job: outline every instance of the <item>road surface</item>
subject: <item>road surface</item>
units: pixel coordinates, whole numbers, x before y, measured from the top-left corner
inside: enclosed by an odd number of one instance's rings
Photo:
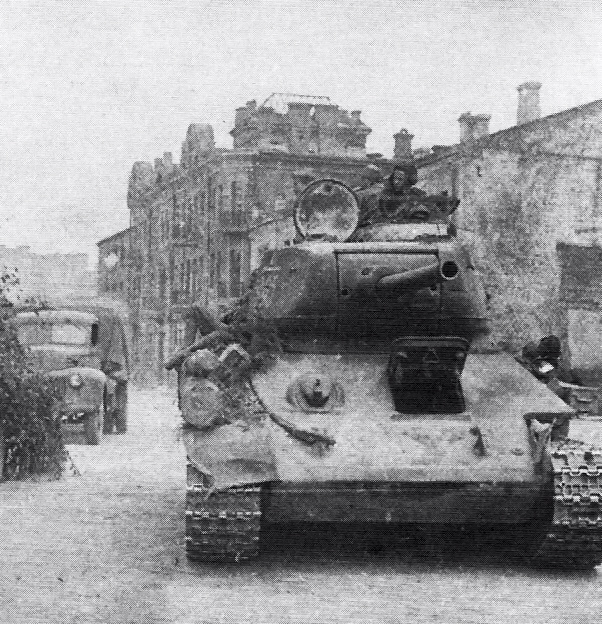
[[[602,622],[602,569],[590,574],[537,573],[490,550],[477,556],[460,552],[445,559],[431,553],[414,553],[382,536],[374,544],[360,535],[334,532],[324,537],[316,533],[269,534],[266,553],[260,561],[239,566],[213,566],[188,563],[185,557],[183,515],[185,458],[178,437],[179,421],[171,390],[132,391],[130,429],[126,435],[105,437],[100,447],[85,446],[75,437],[67,447],[80,474],[69,468],[61,481],[0,484],[0,623],[174,623],[375,623],[575,624]]]

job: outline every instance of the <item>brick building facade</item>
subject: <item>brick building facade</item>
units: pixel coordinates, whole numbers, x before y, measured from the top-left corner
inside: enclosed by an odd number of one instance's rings
[[[250,273],[267,250],[292,244],[294,236],[292,211],[296,193],[314,178],[333,177],[355,185],[368,161],[365,146],[370,129],[361,121],[359,110],[348,113],[324,98],[274,95],[260,107],[253,101],[236,110],[232,149],[215,148],[212,126],[197,123],[190,126],[183,144],[180,163],[175,164],[168,152],[154,163],[136,162],[132,170],[127,194],[132,226],[99,242],[99,291],[126,300],[131,310],[134,359],[140,375],[162,378],[165,356],[180,345],[183,333],[182,312],[192,301],[200,300],[217,310],[239,295]],[[407,132],[396,138],[396,152],[400,158],[408,155],[410,148]],[[385,171],[390,163],[379,159]]]
[[[576,241],[583,232],[597,229],[602,221],[601,189],[602,169],[602,100],[540,118],[539,97],[540,83],[529,82],[520,86],[516,126],[489,135],[489,116],[466,113],[460,116],[460,142],[452,146],[437,146],[417,160],[422,187],[430,192],[448,188],[462,200],[456,218],[461,234],[471,241],[475,254],[475,260],[484,276],[490,300],[496,342],[515,350],[529,340],[551,333],[567,335],[567,319],[560,298],[561,272],[556,243]]]

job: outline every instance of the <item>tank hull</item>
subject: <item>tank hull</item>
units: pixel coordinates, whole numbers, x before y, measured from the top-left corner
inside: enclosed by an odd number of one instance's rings
[[[540,484],[541,477],[533,461],[526,418],[536,413],[551,419],[567,418],[571,412],[564,403],[525,372],[512,358],[500,354],[468,356],[463,378],[467,410],[458,414],[404,414],[395,411],[385,375],[387,354],[322,355],[283,354],[265,371],[253,377],[252,388],[264,411],[264,417],[244,426],[233,424],[201,430],[192,427],[184,431],[183,439],[191,462],[218,489],[257,483],[318,484],[326,483],[443,484]],[[341,381],[346,393],[345,404],[328,413],[309,414],[295,409],[286,401],[286,388],[293,377],[311,371],[325,371]],[[323,432],[334,444],[310,443],[294,432]],[[280,417],[294,429],[283,427]]]

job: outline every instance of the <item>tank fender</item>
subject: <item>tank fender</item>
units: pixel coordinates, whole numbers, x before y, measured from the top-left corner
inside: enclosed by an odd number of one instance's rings
[[[236,486],[261,483],[279,480],[272,448],[271,433],[263,422],[246,425],[240,423],[228,424],[203,431],[189,426],[184,427],[182,436],[187,455],[192,465],[203,474],[208,481],[207,485],[214,490],[221,490]]]

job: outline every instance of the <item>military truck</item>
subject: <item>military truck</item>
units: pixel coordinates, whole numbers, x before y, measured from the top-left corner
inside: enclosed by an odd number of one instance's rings
[[[407,527],[511,528],[529,560],[541,566],[592,567],[602,562],[601,474],[600,424],[592,419],[577,419],[574,411],[506,354],[491,347],[484,292],[467,246],[449,222],[458,201],[446,195],[412,194],[406,211],[396,208],[396,223],[382,221],[357,227],[361,207],[353,190],[333,179],[313,182],[301,193],[294,212],[299,242],[269,255],[254,275],[250,290],[227,318],[206,323],[206,332],[167,363],[179,369],[180,406],[185,423],[183,437],[188,457],[186,507],[186,548],[189,559],[204,561],[242,561],[259,555],[261,529],[270,524],[306,522],[393,525],[401,532]]]
[[[18,309],[14,319],[18,340],[27,349],[31,365],[55,381],[61,399],[56,407],[57,415],[64,424],[83,425],[86,442],[93,445],[99,444],[103,433],[111,433],[114,425],[119,433],[127,431],[127,378],[129,367],[128,345],[121,317],[113,309],[97,302],[76,305],[72,302],[57,306],[48,304],[30,306]]]

